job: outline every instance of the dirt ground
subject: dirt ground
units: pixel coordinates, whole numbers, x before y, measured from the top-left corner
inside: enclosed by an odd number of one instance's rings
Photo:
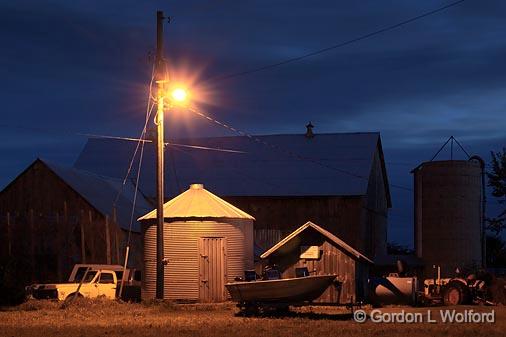
[[[232,336],[284,336],[291,337],[320,336],[406,336],[410,337],[423,336],[505,336],[506,326],[506,306],[489,307],[481,306],[450,308],[431,308],[431,316],[439,323],[427,323],[427,308],[392,307],[378,309],[380,314],[400,313],[418,313],[425,320],[420,323],[373,323],[370,316],[364,324],[355,322],[351,313],[345,309],[327,308],[300,308],[293,312],[282,316],[260,317],[241,317],[236,315],[237,310],[233,304],[209,305],[175,305],[164,303],[138,304],[129,304],[103,300],[79,300],[67,309],[60,309],[58,302],[42,301],[31,301],[17,307],[3,309],[0,313],[0,336],[110,336],[214,336],[219,337]],[[441,323],[439,309],[448,309],[463,312],[467,310],[488,313],[494,310],[494,323]],[[367,314],[371,315],[373,308],[366,308]]]

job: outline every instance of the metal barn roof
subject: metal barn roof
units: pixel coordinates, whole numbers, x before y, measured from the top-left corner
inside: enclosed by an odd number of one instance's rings
[[[187,186],[195,181],[205,182],[207,187],[222,196],[347,196],[366,195],[369,178],[375,153],[380,150],[380,156],[383,161],[379,133],[335,133],[333,134],[317,134],[312,138],[308,138],[301,134],[254,136],[261,141],[257,142],[247,137],[221,137],[186,139],[178,139],[177,143],[244,151],[246,153],[229,153],[167,146],[165,171],[166,179],[166,194],[170,196],[178,195],[181,191],[179,186]],[[112,177],[122,177],[137,143],[122,140],[90,138],[76,162],[74,167]],[[155,183],[154,146],[147,142],[145,149],[140,188],[146,196],[155,196]],[[387,199],[390,200],[387,183]],[[386,180],[386,170],[382,170]],[[268,142],[268,146],[259,142]]]
[[[241,210],[210,192],[206,190],[202,184],[192,184],[188,190],[164,204],[164,218],[223,218],[256,220],[252,216]],[[138,221],[156,218],[157,211],[156,209],[139,218]]]
[[[62,166],[39,159],[44,164],[67,184],[87,201],[102,214],[112,216],[113,204],[122,184],[122,180],[99,176],[92,173]],[[127,230],[129,229],[135,186],[128,180],[116,204],[116,213],[117,221],[120,227]],[[152,207],[138,192],[132,227],[132,231],[140,232],[140,227],[136,219],[140,215],[150,210]]]
[[[374,262],[350,246],[338,237],[319,226],[310,221],[309,221],[303,225],[284,238],[271,248],[262,254],[259,258],[265,259],[278,250],[287,243],[301,233],[309,228],[311,228],[315,230],[352,255],[359,259],[362,259],[370,263],[374,263]]]

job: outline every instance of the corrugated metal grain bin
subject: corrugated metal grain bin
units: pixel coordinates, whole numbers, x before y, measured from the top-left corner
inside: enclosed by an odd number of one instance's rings
[[[253,217],[206,190],[201,184],[192,184],[190,189],[166,203],[164,207],[164,256],[167,262],[164,277],[164,299],[169,300],[208,302],[220,302],[228,299],[224,285],[243,275],[244,269],[253,269]],[[143,299],[155,299],[156,288],[156,209],[139,219],[143,225],[145,269],[142,290]]]
[[[417,255],[423,262],[425,266],[425,275],[428,277],[432,276],[432,265],[440,265],[444,276],[452,276],[456,268],[479,267],[482,262],[482,227],[483,223],[482,194],[483,189],[482,180],[482,168],[480,162],[476,160],[451,160],[449,161],[436,161],[423,163],[413,171],[414,175],[415,197],[415,247]]]

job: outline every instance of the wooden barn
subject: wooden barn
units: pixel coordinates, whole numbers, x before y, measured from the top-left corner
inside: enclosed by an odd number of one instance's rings
[[[122,184],[119,180],[102,177],[73,168],[64,167],[37,159],[0,192],[0,264],[16,275],[16,279],[24,283],[67,280],[73,265],[79,263],[122,264],[124,260],[125,248],[129,230],[132,205],[133,185],[129,183],[123,187],[123,191],[113,206]],[[152,207],[139,197],[132,228],[131,242],[132,252],[129,265],[141,268],[140,232],[139,225],[135,218]]]
[[[167,263],[164,270],[164,299],[190,302],[224,302],[228,297],[225,287],[226,283],[244,275],[244,270],[253,269],[253,217],[206,190],[202,184],[192,184],[188,190],[164,204],[164,256]],[[144,300],[154,299],[156,294],[156,209],[141,217],[144,246],[144,275],[142,287],[142,296]]]
[[[268,265],[276,265],[282,274],[282,278],[291,278],[296,277],[296,268],[306,268],[310,275],[319,275],[338,274],[337,283],[329,286],[326,291],[314,302],[329,304],[346,304],[366,300],[368,293],[368,285],[369,269],[374,262],[336,236],[323,228],[311,222],[307,222],[288,235],[260,256]]]
[[[320,134],[308,131],[304,134],[290,134],[255,136],[255,141],[248,137],[221,137],[178,139],[174,143],[199,146],[208,150],[202,150],[168,145],[166,160],[166,187],[167,199],[182,193],[181,186],[187,186],[195,181],[204,182],[208,188],[225,200],[255,217],[254,233],[255,243],[263,251],[297,228],[296,224],[308,221],[325,224],[326,229],[366,255],[374,259],[386,254],[388,209],[392,206],[387,175],[379,133],[342,133]],[[126,162],[136,143],[120,140],[90,138],[75,164],[76,168],[111,177],[121,177],[124,171],[122,163]],[[146,146],[140,188],[145,196],[151,197],[155,195],[154,147]],[[236,150],[233,153],[221,150]]]

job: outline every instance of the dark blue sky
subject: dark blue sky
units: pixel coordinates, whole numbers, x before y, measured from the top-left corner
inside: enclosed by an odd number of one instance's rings
[[[146,90],[150,75],[149,51],[154,51],[156,9],[164,10],[173,20],[166,28],[166,51],[173,77],[186,73],[198,75],[198,84],[211,77],[242,71],[303,54],[371,32],[447,4],[452,1],[266,1],[245,2],[229,0],[171,1],[13,1],[0,3],[0,62],[2,110],[0,125],[0,185],[4,186],[37,157],[71,165],[87,139],[75,133],[135,136],[141,132],[146,102]],[[396,185],[412,186],[410,170],[430,157],[450,135],[454,135],[471,153],[490,159],[489,151],[506,146],[506,79],[505,1],[466,0],[460,5],[380,35],[298,62],[226,81],[209,81],[204,85],[211,102],[206,108],[219,119],[255,134],[303,132],[305,124],[311,119],[317,132],[381,131],[390,181]],[[408,192],[392,187],[394,207],[390,219],[390,240],[412,244],[412,195]],[[231,135],[227,131],[193,115],[176,115],[169,118],[168,135],[173,136]]]

